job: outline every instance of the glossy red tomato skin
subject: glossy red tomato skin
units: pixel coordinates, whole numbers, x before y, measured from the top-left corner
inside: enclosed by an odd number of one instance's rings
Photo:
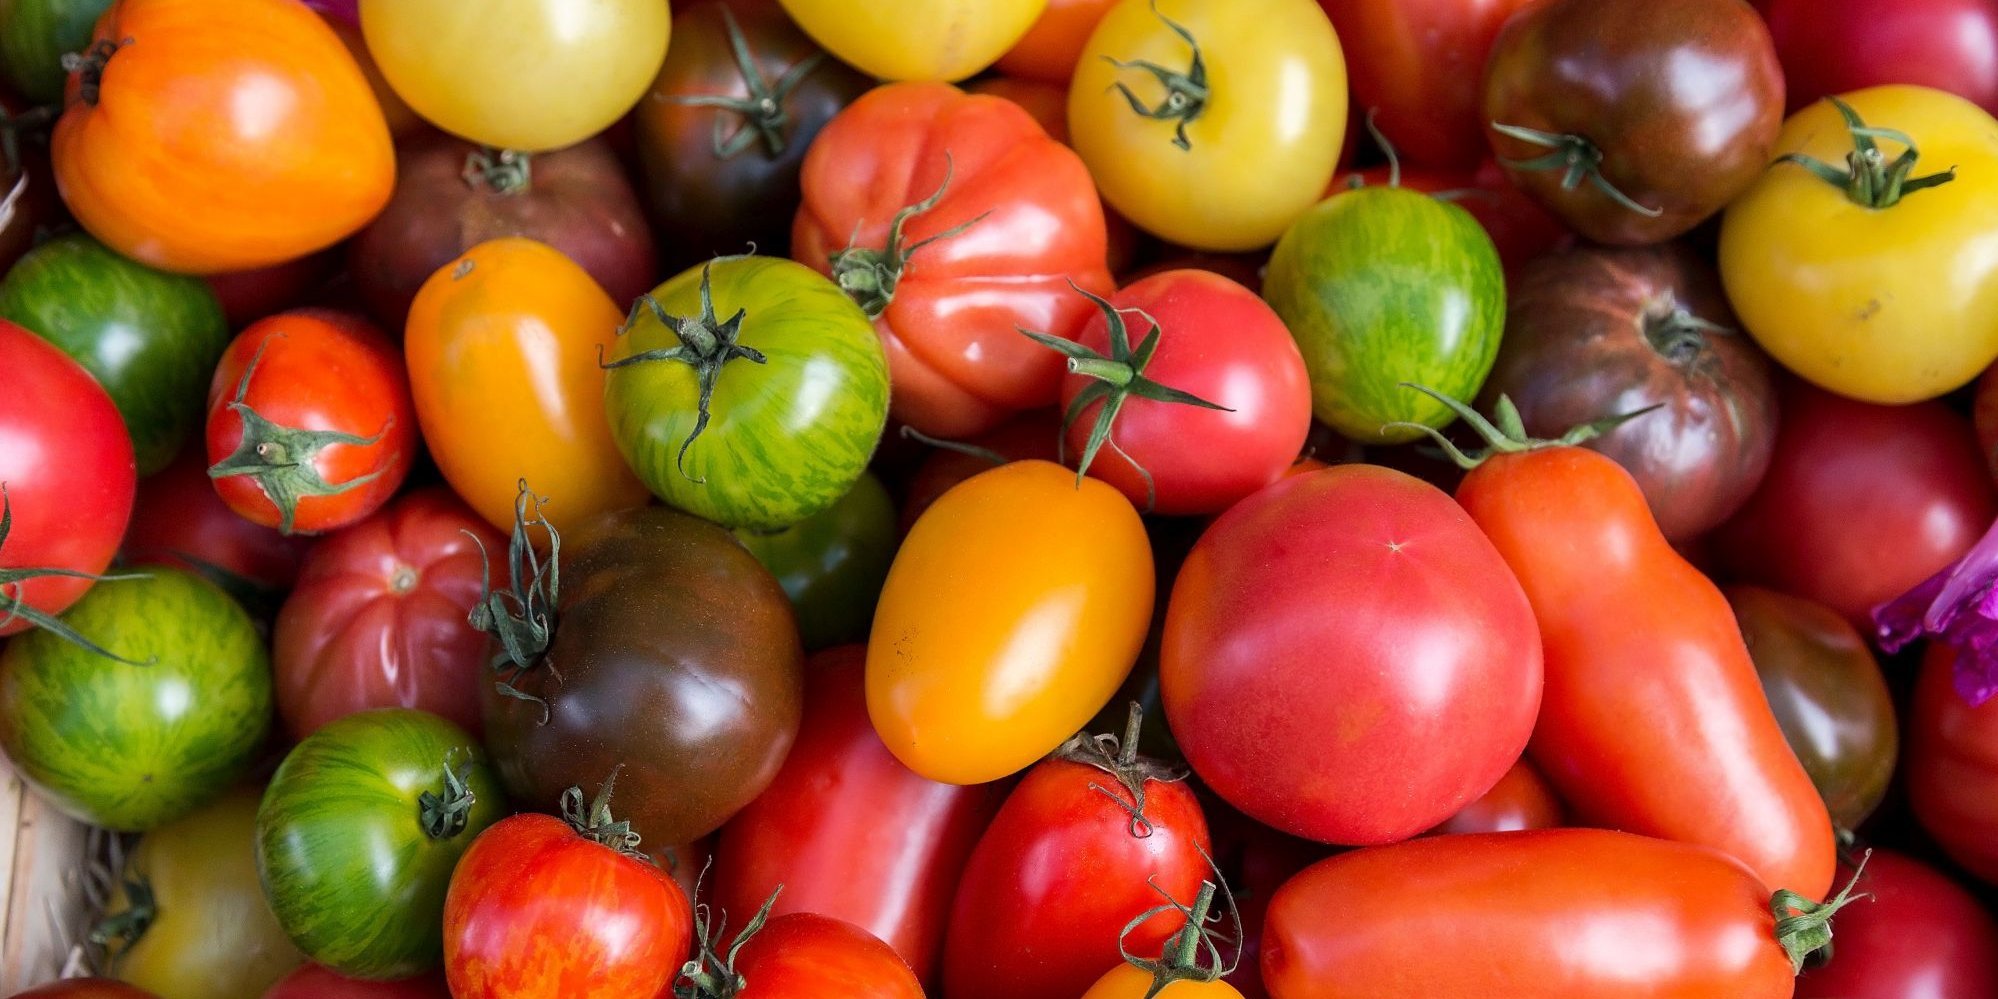
[[[1875,848],[1869,856],[1859,888],[1868,895],[1841,910],[1836,922],[1833,954],[1826,965],[1807,970],[1798,981],[1796,999],[1940,999],[1998,995],[1998,921],[1968,892],[1940,872],[1900,853]]]
[[[739,917],[755,911],[778,885],[783,885],[772,914],[815,913],[845,921],[889,944],[921,979],[932,980],[953,898],[964,866],[1002,797],[997,787],[950,785],[921,778],[893,757],[875,732],[867,714],[864,683],[865,647],[852,644],[816,654],[806,665],[805,715],[792,750],[771,786],[721,829],[711,881],[713,903]]]
[[[301,303],[309,294],[321,288],[340,268],[340,255],[335,248],[264,268],[207,275],[204,279],[221,304],[231,329],[238,329]]]
[[[1739,863],[1706,848],[1598,829],[1556,829],[1470,836],[1426,837],[1391,846],[1349,852],[1318,863],[1284,885],[1272,901],[1262,956],[1264,979],[1272,999],[1485,999],[1516,996],[1538,999],[1790,999],[1793,977],[1789,961],[1776,942],[1769,890]]]
[[[1560,827],[1564,823],[1563,806],[1553,789],[1528,760],[1522,758],[1484,795],[1432,830],[1430,834],[1445,835],[1507,832]]]
[[[836,996],[842,999],[923,999],[923,988],[896,950],[861,928],[839,919],[814,913],[801,912],[774,918],[743,947],[733,967],[747,985],[737,994],[740,999],[822,999]]]
[[[1824,97],[1888,83],[1917,84],[1956,93],[1998,115],[1998,7],[1986,0],[1769,0],[1764,11],[1787,82],[1789,108],[1794,111]]]
[[[137,471],[131,439],[110,397],[88,372],[56,347],[18,325],[0,319],[0,370],[5,372],[6,389],[0,392],[0,479],[12,508],[11,530],[0,552],[0,569],[47,568],[99,574],[108,566],[132,513]],[[6,598],[45,613],[58,615],[93,585],[88,579],[44,575],[6,585]],[[0,619],[0,637],[31,627],[25,618]]]
[[[142,480],[122,550],[124,559],[133,564],[161,564],[199,571],[205,566],[217,568],[257,586],[274,591],[288,590],[296,581],[305,556],[315,542],[310,537],[290,536],[240,517],[220,498],[206,472],[205,449],[189,445],[168,467]]]
[[[524,812],[490,826],[467,850],[454,871],[445,906],[445,973],[453,999],[628,999],[659,996],[670,986],[690,948],[691,910],[676,881],[662,869],[582,838],[560,818]]]
[[[278,615],[273,634],[273,664],[277,706],[289,732],[298,740],[337,717],[377,707],[414,707],[448,718],[476,736],[482,729],[478,688],[489,660],[489,636],[471,627],[466,617],[482,595],[488,569],[481,553],[491,557],[493,587],[506,587],[505,538],[445,488],[434,487],[403,495],[369,518],[320,540],[309,554],[297,584]]]
[[[1998,514],[1998,497],[1969,423],[1940,402],[1891,407],[1856,402],[1792,382],[1781,392],[1779,429],[1772,461],[1760,487],[1715,537],[1713,549],[1722,568],[1738,578],[1828,605],[1871,635],[1870,610],[1920,583],[1967,552]]]
[[[1526,598],[1498,553],[1447,494],[1410,476],[1377,466],[1347,465],[1287,478],[1231,508],[1204,533],[1178,574],[1165,619],[1160,671],[1162,700],[1181,750],[1205,783],[1237,809],[1282,831],[1322,842],[1361,845],[1395,842],[1429,829],[1490,789],[1519,756],[1532,731],[1542,683],[1540,638]]]
[[[1940,644],[1931,646],[1925,656],[1911,709],[1905,765],[1910,799],[1916,818],[1955,861],[1986,883],[1998,885],[1998,699],[1971,708],[1955,691],[1951,677],[1954,665],[1952,653]]]
[[[1119,962],[1117,935],[1130,920],[1163,901],[1147,881],[1182,901],[1194,898],[1209,869],[1203,853],[1211,854],[1210,832],[1193,790],[1184,782],[1148,781],[1144,815],[1151,829],[1148,836],[1119,802],[1131,799],[1107,773],[1086,764],[1051,758],[1034,766],[1013,790],[973,852],[957,889],[943,954],[942,994],[955,999],[1018,999],[1025,996],[1079,996]],[[1124,938],[1134,953],[1158,953],[1166,938],[1185,924],[1182,916],[1168,913],[1148,920]],[[1122,795],[1116,801],[1092,784]]]
[[[308,963],[272,986],[260,999],[450,999],[441,975],[382,982],[346,978],[321,966]]]

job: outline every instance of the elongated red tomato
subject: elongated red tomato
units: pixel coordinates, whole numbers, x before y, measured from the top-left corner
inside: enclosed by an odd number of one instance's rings
[[[1954,655],[1945,645],[1932,643],[1925,657],[1912,708],[1905,765],[1911,803],[1918,820],[1959,864],[1988,883],[1998,884],[1998,698],[1972,708],[1957,692],[1953,683]]]
[[[682,995],[690,999],[923,999],[924,993],[914,974],[893,948],[852,923],[814,913],[800,912],[771,919],[760,927],[753,922],[728,947],[727,956],[721,956],[722,940],[704,941],[696,969],[682,977]]]

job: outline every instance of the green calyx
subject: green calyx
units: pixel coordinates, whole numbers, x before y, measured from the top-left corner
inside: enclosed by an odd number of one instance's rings
[[[482,595],[467,616],[471,626],[496,638],[501,646],[489,664],[498,677],[494,686],[501,695],[538,704],[542,709],[542,725],[550,719],[551,707],[546,700],[518,689],[514,683],[526,672],[542,665],[542,658],[552,641],[559,590],[560,535],[542,516],[539,508],[546,498],[533,495],[524,479],[519,482],[515,519],[508,547],[509,588],[497,591],[492,586],[488,553],[477,536],[467,533],[479,547],[482,563]],[[549,553],[544,562],[532,544],[532,529],[539,527],[546,535]]]
[[[1233,973],[1240,961],[1241,953],[1239,945],[1232,957],[1224,957],[1220,945],[1222,938],[1240,942],[1244,935],[1238,908],[1224,880],[1216,873],[1214,881],[1203,881],[1195,902],[1189,907],[1179,902],[1152,880],[1150,885],[1166,900],[1164,904],[1149,909],[1132,919],[1119,934],[1119,949],[1126,962],[1152,974],[1153,980],[1142,999],[1153,999],[1171,984],[1178,981],[1215,982]],[[1148,921],[1169,911],[1177,911],[1186,917],[1186,924],[1165,942],[1160,958],[1140,958],[1129,951],[1123,940]],[[1217,892],[1226,902],[1227,910],[1234,923],[1232,935],[1224,938],[1210,926],[1220,921],[1221,913],[1213,910]]]
[[[683,966],[673,994],[676,999],[730,999],[747,988],[747,982],[735,969],[740,951],[766,924],[784,885],[779,884],[755,915],[731,941],[725,953],[718,953],[717,947],[726,930],[726,912],[717,920],[710,905],[703,902],[694,906],[694,934],[697,950],[695,958]]]
[[[1519,126],[1493,122],[1491,127],[1500,134],[1550,150],[1546,155],[1524,160],[1501,158],[1501,162],[1514,169],[1533,171],[1563,169],[1562,190],[1574,190],[1585,180],[1601,193],[1626,209],[1649,218],[1661,217],[1663,210],[1642,205],[1619,189],[1601,173],[1604,152],[1587,138],[1578,135],[1554,133]]]
[[[715,115],[712,144],[713,154],[719,159],[731,159],[760,139],[766,156],[773,159],[784,154],[790,121],[785,103],[795,91],[828,57],[821,51],[795,65],[774,83],[768,81],[749,49],[747,41],[728,6],[719,7],[735,64],[744,85],[746,96],[700,95],[661,96],[657,99],[681,105],[715,108],[724,113]],[[739,119],[731,133],[730,113]]]
[[[433,840],[448,840],[464,832],[468,826],[470,810],[476,802],[476,796],[469,786],[470,762],[453,765],[456,749],[443,762],[443,793],[425,790],[419,797],[419,821],[426,835]]]
[[[1106,300],[1079,287],[1071,279],[1070,286],[1094,304],[1105,317],[1110,348],[1108,357],[1080,344],[1047,333],[1020,329],[1025,336],[1066,356],[1068,371],[1093,380],[1076,395],[1064,414],[1064,433],[1091,404],[1101,403],[1077,467],[1078,484],[1105,444],[1135,467],[1146,483],[1148,511],[1155,503],[1156,493],[1152,475],[1111,440],[1112,428],[1126,401],[1133,397],[1161,403],[1187,405],[1232,413],[1231,409],[1145,377],[1144,373],[1158,349],[1163,330],[1157,320],[1141,309],[1119,309]],[[1125,315],[1140,316],[1151,328],[1134,348],[1131,343]]]
[[[1494,455],[1521,453],[1555,447],[1579,445],[1602,435],[1630,420],[1660,408],[1661,404],[1579,425],[1570,429],[1560,437],[1552,440],[1532,438],[1526,433],[1521,416],[1509,397],[1501,396],[1495,406],[1493,420],[1488,420],[1471,407],[1451,397],[1421,385],[1403,381],[1400,387],[1418,391],[1440,402],[1475,431],[1486,444],[1488,449],[1475,454],[1467,454],[1437,430],[1424,424],[1402,421],[1386,424],[1390,428],[1411,428],[1421,431],[1432,439],[1459,468],[1472,470]]]
[[[253,479],[280,513],[280,533],[291,535],[300,499],[340,495],[375,480],[385,471],[386,466],[337,484],[326,481],[315,464],[323,450],[336,445],[366,447],[379,443],[395,423],[392,415],[377,433],[366,437],[338,431],[321,431],[290,427],[270,421],[243,401],[266,348],[279,333],[263,341],[244,372],[227,407],[242,419],[242,435],[235,450],[207,470],[212,480],[244,475]]]
[[[109,651],[85,637],[57,616],[28,605],[21,596],[21,584],[32,579],[55,577],[81,579],[96,582],[130,580],[148,578],[144,573],[110,574],[100,575],[53,567],[0,567],[0,627],[18,619],[91,652],[129,665],[150,666],[156,659],[139,661],[126,658]],[[11,501],[5,481],[0,483],[0,548],[4,548],[12,528]]]
[[[1145,814],[1147,782],[1173,783],[1185,778],[1186,772],[1138,754],[1143,717],[1141,705],[1134,701],[1130,704],[1126,728],[1121,743],[1117,735],[1077,733],[1052,754],[1053,758],[1094,767],[1113,777],[1119,788],[1116,792],[1100,784],[1090,783],[1090,789],[1109,798],[1129,814],[1131,834],[1138,839],[1149,838],[1154,828]]]
[[[1779,158],[1778,163],[1789,162],[1803,167],[1825,182],[1841,189],[1853,203],[1869,208],[1882,209],[1894,206],[1907,194],[1948,183],[1955,179],[1955,168],[1920,177],[1911,176],[1920,155],[1912,137],[1899,130],[1867,126],[1853,108],[1835,96],[1826,97],[1840,113],[1853,139],[1854,149],[1847,156],[1847,168],[1843,170],[1801,153],[1792,153]],[[1899,156],[1890,161],[1878,146],[1876,139],[1888,139],[1905,147]]]
[[[903,208],[892,218],[886,246],[880,250],[850,245],[829,257],[831,277],[872,318],[878,317],[892,301],[900,278],[917,250],[936,242],[962,233],[987,216],[988,211],[949,229],[905,246],[905,229],[909,220],[933,210],[940,202],[952,181],[954,162],[946,151],[946,168],[942,182],[929,197]]]
[[[60,59],[61,68],[66,72],[79,74],[79,97],[86,105],[93,106],[98,105],[103,74],[109,61],[123,46],[133,44],[134,38],[126,38],[121,41],[106,39],[97,41],[82,53],[64,53]]]
[[[532,182],[532,158],[530,154],[514,150],[482,146],[468,154],[460,176],[466,184],[475,190],[484,185],[500,195],[517,195],[527,191]]]
[[[1104,59],[1118,69],[1136,69],[1150,74],[1165,89],[1165,94],[1156,105],[1145,105],[1125,83],[1118,82],[1113,85],[1137,115],[1149,119],[1175,122],[1173,145],[1184,151],[1192,149],[1186,127],[1203,113],[1211,94],[1202,52],[1198,43],[1188,29],[1159,12],[1156,0],[1151,0],[1150,11],[1168,28],[1186,42],[1191,51],[1189,67],[1183,71],[1170,69],[1146,60],[1119,60],[1105,55]]]
[[[689,449],[710,423],[713,393],[725,364],[740,357],[758,365],[768,363],[765,354],[737,342],[747,311],[740,308],[725,322],[719,319],[713,302],[710,278],[713,260],[703,265],[699,290],[701,314],[692,318],[669,315],[650,293],[639,297],[617,334],[624,337],[647,311],[679,339],[679,347],[643,351],[599,366],[611,370],[657,361],[684,363],[695,369],[699,392],[695,425],[682,443],[675,462],[682,476],[700,485],[706,480],[689,475],[683,465]]]
[[[123,878],[122,883],[127,907],[115,914],[106,916],[90,928],[88,938],[91,943],[121,953],[136,944],[145,934],[157,917],[157,899],[149,881],[142,876]]]
[[[651,864],[653,860],[639,849],[641,835],[631,828],[629,821],[615,819],[610,806],[616,778],[622,767],[621,763],[606,779],[586,810],[581,788],[572,786],[563,792],[560,801],[561,818],[582,838],[614,850],[622,855]]]
[[[1807,961],[1817,954],[1829,955],[1833,937],[1831,918],[1849,903],[1872,896],[1854,893],[1870,855],[1869,851],[1861,859],[1853,875],[1837,896],[1823,903],[1818,903],[1787,889],[1778,890],[1771,897],[1770,908],[1776,920],[1774,933],[1778,942],[1790,960],[1794,973],[1802,971]]]

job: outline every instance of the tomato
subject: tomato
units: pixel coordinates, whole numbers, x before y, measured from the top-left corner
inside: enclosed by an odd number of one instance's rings
[[[1906,762],[1910,800],[1917,820],[1957,863],[1985,882],[1998,884],[1998,801],[1989,792],[1998,777],[1998,700],[1971,708],[1954,689],[1951,677],[1955,657],[1940,643],[1931,646],[1923,662],[1911,712]]]
[[[961,482],[1007,461],[1035,459],[1056,463],[1063,435],[1056,410],[1042,409],[1023,413],[994,429],[956,445],[935,447],[910,476],[899,521],[900,534],[906,535],[923,513],[940,497]]]
[[[359,22],[354,0],[306,0],[307,4],[318,10],[346,47],[369,84],[392,136],[399,140],[428,130],[428,126],[393,89],[385,78],[369,50]]]
[[[107,938],[107,967],[120,979],[168,999],[260,999],[265,989],[304,960],[279,926],[263,894],[255,864],[254,827],[260,792],[246,787],[228,793],[184,817],[146,833],[127,857],[95,933]]]
[[[1998,115],[1998,9],[1986,0],[1769,0],[1765,7],[1769,27],[1787,79],[1789,108],[1795,111],[1828,95],[1891,83],[1917,84],[1953,92]]]
[[[1028,30],[995,64],[999,72],[1017,77],[1068,86],[1092,33],[1116,0],[1047,0],[1046,5]]]
[[[214,294],[199,279],[163,273],[120,256],[87,235],[75,234],[48,241],[26,255],[0,280],[0,315],[50,340],[83,365],[112,396],[132,438],[139,475],[152,475],[171,461],[200,420],[208,378],[229,340],[229,330]]]
[[[341,249],[337,247],[268,267],[206,275],[204,279],[219,301],[232,329],[244,327],[255,321],[299,305],[310,295],[325,288],[339,267]]]
[[[1998,995],[1998,921],[1966,891],[1938,871],[1896,852],[1877,849],[1870,851],[1861,885],[1868,896],[1842,912],[1836,923],[1836,946],[1827,965],[1807,970],[1798,980],[1797,999],[1945,999],[1959,996]]]
[[[1429,833],[1443,835],[1505,832],[1561,827],[1564,823],[1563,806],[1546,780],[1528,760],[1521,759],[1484,795],[1466,806]]]
[[[722,827],[711,883],[715,907],[739,915],[755,911],[769,894],[782,886],[771,912],[774,916],[811,912],[844,920],[886,941],[923,980],[933,979],[949,912],[966,861],[1000,800],[990,785],[959,786],[932,781],[913,773],[890,754],[868,720],[865,697],[865,649],[846,646],[819,653],[807,664],[805,712],[796,743],[770,787]]]
[[[1445,493],[1409,476],[1376,466],[1354,465],[1288,478],[1231,508],[1204,533],[1179,573],[1165,617],[1159,672],[1163,702],[1180,748],[1207,786],[1246,814],[1283,832],[1324,842],[1367,844],[1398,841],[1430,828],[1489,790],[1521,754],[1531,733],[1541,688],[1540,644],[1526,599],[1498,554]]]
[[[1134,704],[1124,737],[1075,735],[1048,759],[1034,766],[1012,791],[973,851],[959,883],[943,952],[943,994],[955,999],[1013,999],[1017,997],[1079,995],[1121,961],[1120,944],[1138,953],[1153,953],[1186,923],[1181,913],[1155,910],[1156,891],[1191,900],[1199,890],[1212,851],[1207,824],[1192,789],[1178,773],[1136,753],[1140,718]]]
[[[163,565],[190,571],[217,585],[262,620],[275,614],[285,595],[297,579],[303,559],[313,543],[308,537],[288,536],[240,517],[219,497],[208,475],[204,449],[189,447],[166,468],[142,481],[120,555],[122,565]]]
[[[256,817],[256,860],[267,895],[283,929],[311,959],[343,974],[380,980],[407,977],[436,967],[442,952],[440,918],[454,867],[481,832],[507,814],[505,801],[477,741],[456,725],[425,712],[402,708],[384,708],[335,719],[302,740],[277,768]]]
[[[1655,248],[1585,248],[1536,260],[1514,278],[1504,339],[1481,397],[1494,402],[1503,394],[1515,402],[1529,434],[1555,438],[1571,427],[1604,417],[1660,407],[1659,412],[1621,424],[1583,444],[1613,458],[1635,477],[1663,533],[1680,544],[1715,528],[1749,499],[1769,466],[1777,434],[1777,399],[1767,358],[1746,338],[1733,333],[1734,319],[1712,268],[1687,246]]]
[[[1779,893],[1774,902],[1801,921],[1779,934],[1770,890],[1742,865],[1703,847],[1599,829],[1555,829],[1539,831],[1425,838],[1336,856],[1310,867],[1280,889],[1272,903],[1262,962],[1272,999],[1325,999],[1353,994],[1378,999],[1469,999],[1499,995],[1531,995],[1539,999],[1595,999],[1608,995],[1668,999],[1727,996],[1731,999],[1790,999],[1795,960],[1830,937],[1822,922],[1851,898],[1819,906]],[[1436,949],[1446,940],[1450,959],[1439,960]]]
[[[650,90],[632,113],[642,169],[641,184],[668,263],[675,270],[719,254],[754,248],[773,253],[787,252],[790,223],[801,197],[799,175],[805,152],[833,115],[872,86],[871,79],[828,56],[770,0],[685,5],[675,16],[672,48]]]
[[[85,50],[90,44],[93,24],[113,0],[12,0],[0,5],[0,63],[7,81],[22,94],[37,103],[56,103],[61,100],[67,72],[60,63],[62,55]]]
[[[894,949],[859,927],[839,919],[804,911],[763,921],[767,908],[734,937],[724,957],[719,954],[721,926],[713,928],[714,939],[700,939],[697,958],[682,975],[684,994],[696,999],[815,999],[832,994],[848,999],[922,999],[924,993],[914,974]]]
[[[381,507],[401,485],[414,461],[419,439],[407,372],[390,339],[357,315],[322,310],[297,310],[256,322],[229,344],[209,388],[206,446],[216,490],[238,515],[285,533],[318,533],[356,523]]]
[[[636,301],[607,359],[605,406],[618,449],[655,495],[672,505],[727,526],[773,531],[827,510],[850,490],[864,471],[888,419],[888,361],[864,314],[832,281],[794,261],[776,257],[729,256],[686,270]]]
[[[596,352],[612,348],[620,318],[618,308],[578,265],[547,245],[523,238],[507,238],[479,244],[431,276],[411,306],[404,349],[424,439],[446,480],[489,524],[510,529],[520,481],[559,483],[563,494],[552,510],[553,523],[564,528],[605,512],[644,504],[648,493],[619,455],[603,410],[604,375]]]
[[[1832,882],[1835,846],[1828,812],[1771,712],[1735,618],[1719,588],[1673,550],[1653,520],[1635,480],[1610,458],[1569,443],[1589,433],[1585,427],[1556,442],[1528,441],[1513,410],[1501,406],[1497,428],[1467,408],[1462,411],[1493,449],[1464,476],[1455,496],[1516,573],[1537,618],[1545,651],[1546,687],[1529,752],[1579,821],[1709,847],[1733,857],[1765,883],[1820,899]],[[1633,718],[1642,718],[1650,738],[1631,739]]]
[[[529,808],[552,809],[568,788],[622,766],[631,828],[661,848],[690,842],[715,830],[770,785],[794,740],[802,710],[802,651],[790,605],[780,585],[727,531],[709,522],[656,506],[604,514],[569,535],[566,550],[543,561],[534,555],[533,538],[544,535],[554,549],[557,535],[539,515],[540,500],[523,490],[509,554],[511,586],[486,595],[472,622],[499,639],[493,660],[495,679],[479,684],[485,732],[498,772],[516,801]]]
[[[1713,548],[1719,563],[1737,578],[1828,605],[1870,634],[1867,614],[1876,606],[1905,593],[1967,552],[1998,515],[1998,498],[1968,422],[1939,403],[1900,407],[1866,405],[1800,386],[1790,386],[1781,396],[1782,419],[1771,465],[1759,489],[1735,517],[1715,535]]]
[[[1423,426],[1443,426],[1454,417],[1446,406],[1399,386],[1411,381],[1463,395],[1473,395],[1493,366],[1506,317],[1504,271],[1494,246],[1473,217],[1454,204],[1398,187],[1367,187],[1338,194],[1304,213],[1282,236],[1266,270],[1263,293],[1297,339],[1309,371],[1315,415],[1341,433],[1363,443],[1403,443],[1421,436]]]
[[[319,965],[307,964],[287,976],[265,993],[262,999],[449,999],[441,975],[384,982],[346,978]]]
[[[1003,76],[989,76],[965,84],[967,92],[1002,97],[1018,105],[1029,113],[1051,137],[1066,145],[1071,143],[1067,123],[1067,87],[1043,81]],[[1110,221],[1106,212],[1106,227]]]
[[[1718,256],[1729,298],[1749,333],[1781,364],[1822,387],[1869,403],[1898,404],[1933,398],[1967,383],[1998,357],[1998,257],[1977,220],[1998,211],[1998,120],[1960,97],[1919,87],[1882,86],[1845,94],[1844,101],[1856,127],[1893,130],[1889,137],[1851,131],[1830,101],[1809,106],[1787,122],[1773,152],[1781,157],[1726,211]],[[1857,181],[1843,164],[1856,155],[1867,163]]]
[[[1735,586],[1726,591],[1776,719],[1840,829],[1856,830],[1883,798],[1894,772],[1898,746],[1898,725],[1885,680],[1866,642],[1847,619],[1823,604],[1755,587]]]
[[[8,391],[0,394],[0,519],[7,527],[0,530],[0,637],[53,623],[56,616],[77,600],[108,565],[131,514],[136,479],[132,445],[112,399],[83,367],[42,338],[12,323],[0,319],[0,368],[8,371]]]
[[[1036,22],[1049,0],[886,0],[859,6],[828,0],[781,0],[784,9],[811,37],[837,57],[872,76],[886,80],[956,81],[979,73],[1011,48]]]
[[[1335,851],[1325,846],[1282,834],[1210,802],[1218,868],[1224,874],[1240,922],[1240,946],[1227,949],[1236,968],[1223,977],[1247,999],[1266,999],[1267,993],[1262,981],[1260,951],[1269,903],[1276,890],[1298,872]]]
[[[1146,511],[1168,515],[1215,514],[1280,477],[1300,452],[1310,428],[1312,399],[1304,362],[1281,319],[1255,293],[1219,275],[1199,270],[1176,270],[1144,278],[1107,299],[1091,298],[1099,311],[1073,342],[1032,331],[1027,335],[1069,358],[1063,389],[1067,450],[1081,471],[1092,471]]]
[[[151,994],[131,986],[108,979],[98,978],[83,978],[57,981],[16,994],[14,999],[160,999]]]
[[[393,150],[385,121],[364,76],[333,31],[303,4],[259,0],[119,0],[96,25],[95,38],[69,82],[66,110],[53,133],[55,180],[72,212],[88,232],[127,257],[167,270],[201,274],[273,265],[329,246],[366,224],[387,202],[395,179]]]
[[[308,555],[298,582],[277,618],[272,640],[278,711],[293,738],[302,738],[338,717],[377,707],[416,707],[447,718],[476,736],[482,727],[476,690],[488,660],[487,636],[467,623],[467,616],[480,600],[487,571],[481,552],[501,550],[507,541],[447,490],[434,488],[407,494],[364,521],[329,536]],[[506,585],[505,565],[499,566],[494,584]]]
[[[1019,328],[1072,337],[1093,311],[1073,286],[1100,295],[1110,291],[1102,206],[1082,162],[1012,102],[928,82],[878,87],[842,111],[815,140],[803,163],[803,201],[793,228],[792,255],[835,278],[873,318],[886,347],[894,386],[894,417],[932,436],[956,438],[991,429],[1013,412],[1053,404],[1060,390],[1061,359],[1019,335]]]
[[[667,995],[689,946],[690,916],[687,899],[671,876],[636,851],[640,839],[627,823],[614,821],[609,805],[615,770],[587,812],[579,789],[563,795],[561,819],[539,814],[518,814],[497,824],[474,842],[452,875],[443,919],[447,981],[454,999],[626,999]]]
[[[864,472],[848,493],[828,509],[790,527],[769,534],[736,528],[735,537],[773,574],[786,591],[797,619],[801,640],[808,651],[864,640],[899,540],[894,503],[878,479]]]
[[[1128,501],[1112,487],[1045,461],[1025,460],[990,469],[950,489],[916,522],[897,554],[877,608],[869,645],[866,687],[869,713],[884,743],[899,760],[924,778],[958,784],[985,783],[1023,770],[1069,737],[1105,704],[1130,672],[1145,638],[1154,598],[1153,562],[1144,526]]]
[[[637,102],[665,56],[671,27],[668,5],[647,0],[607,0],[579,7],[561,0],[497,0],[472,6],[448,0],[362,0],[358,11],[367,46],[385,79],[416,113],[445,130],[485,146],[535,153],[572,145],[606,129]]]
[[[1657,243],[1687,232],[1746,190],[1767,166],[1783,119],[1783,74],[1763,19],[1740,0],[1700,0],[1664,5],[1638,0],[1555,0],[1523,7],[1502,28],[1488,58],[1482,108],[1492,149],[1513,179],[1587,239],[1618,246]]]
[[[1167,996],[1171,999],[1242,999],[1243,993],[1223,979],[1232,969],[1221,957],[1223,945],[1231,941],[1207,928],[1207,921],[1220,917],[1215,908],[1216,885],[1203,881],[1198,897],[1186,908],[1186,925],[1165,941],[1159,958],[1142,957],[1127,952],[1123,963],[1111,969],[1084,993],[1082,999],[1152,999],[1156,996]],[[1240,913],[1231,911],[1236,923],[1233,941],[1242,939]],[[1174,908],[1187,904],[1167,895],[1165,905],[1154,908]],[[1241,952],[1236,950],[1235,961],[1240,962]]]
[[[1069,119],[1075,144],[1109,204],[1143,230],[1194,249],[1236,251],[1268,245],[1321,196],[1337,165],[1347,121],[1346,69],[1338,38],[1322,10],[1307,0],[1123,0],[1105,14],[1083,51],[1070,88]]]
[[[120,831],[144,831],[186,815],[240,778],[255,762],[269,727],[272,695],[267,655],[251,618],[216,587],[178,570],[159,568],[140,576],[99,583],[65,615],[64,623],[123,659],[71,643],[43,629],[19,635],[0,650],[0,745],[21,775],[58,809],[83,820]]]
[[[617,303],[629,302],[652,286],[656,271],[652,233],[636,197],[608,143],[592,139],[564,149],[533,155],[491,151],[449,136],[432,133],[407,140],[398,151],[399,181],[387,207],[351,241],[347,260],[357,288],[375,316],[393,328],[402,328],[416,293],[431,275],[472,247],[492,239],[519,236],[543,241],[583,267]]]

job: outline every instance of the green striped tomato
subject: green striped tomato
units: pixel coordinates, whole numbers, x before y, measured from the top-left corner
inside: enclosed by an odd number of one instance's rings
[[[311,959],[346,976],[370,979],[404,978],[432,969],[443,961],[442,912],[451,874],[461,854],[484,828],[508,814],[504,797],[477,741],[456,724],[417,709],[385,708],[344,716],[320,728],[294,748],[277,770],[259,808],[256,826],[257,865],[267,898],[286,933]]]
[[[789,259],[733,255],[681,273],[636,302],[610,358],[605,401],[609,420],[622,455],[658,497],[681,509],[727,526],[769,530],[787,527],[829,508],[849,492],[864,471],[886,424],[888,402],[887,357],[868,317],[831,280]]]
[[[123,831],[143,831],[183,816],[221,792],[247,771],[261,748],[272,717],[272,681],[267,654],[250,616],[214,585],[179,569],[151,568],[146,576],[99,582],[63,616],[66,624],[127,661],[104,656],[38,628],[15,637],[0,654],[0,745],[24,777],[62,810],[92,823]]]

